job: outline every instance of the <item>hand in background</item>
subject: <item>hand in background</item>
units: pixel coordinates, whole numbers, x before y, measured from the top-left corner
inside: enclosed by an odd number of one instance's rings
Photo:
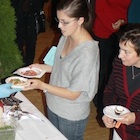
[[[0,98],[4,98],[8,97],[13,93],[20,91],[22,90],[20,88],[16,88],[12,89],[11,86],[13,84],[8,83],[10,84],[1,84],[0,87]]]
[[[120,19],[114,23],[112,23],[112,28],[115,30],[119,30],[120,28],[125,22],[123,19]]]

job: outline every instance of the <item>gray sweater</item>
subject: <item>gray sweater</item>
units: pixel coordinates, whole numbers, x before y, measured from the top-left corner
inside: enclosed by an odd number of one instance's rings
[[[66,88],[70,90],[71,91],[81,91],[81,95],[75,100],[70,100],[60,97],[53,95],[49,93],[46,94],[47,104],[50,110],[59,116],[66,119],[75,121],[78,120],[84,119],[89,116],[90,110],[90,102],[94,97],[97,91],[98,85],[99,65],[99,53],[98,42],[94,41],[95,40],[85,42],[80,44],[66,56],[63,58],[61,58],[61,53],[63,49],[66,39],[66,37],[62,36],[58,44],[56,53],[55,58],[55,60],[53,68],[50,79],[50,84],[56,86]]]

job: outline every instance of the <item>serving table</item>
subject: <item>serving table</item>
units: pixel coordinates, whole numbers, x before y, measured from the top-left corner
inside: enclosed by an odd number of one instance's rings
[[[23,101],[22,102],[21,104],[20,102],[20,106],[22,110],[27,111],[31,113],[37,117],[35,118],[27,118],[19,120],[18,123],[19,125],[16,131],[16,139],[14,140],[67,140],[67,138],[65,138],[63,134],[59,132],[51,122],[35,107],[21,92],[19,92],[14,96],[17,98]]]

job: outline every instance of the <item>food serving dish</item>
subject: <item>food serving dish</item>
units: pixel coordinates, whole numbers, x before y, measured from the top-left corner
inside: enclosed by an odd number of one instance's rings
[[[29,85],[28,79],[23,77],[17,76],[10,76],[12,77],[8,77],[5,81],[7,83],[11,83],[12,84],[11,88],[19,88],[23,89],[24,87]]]
[[[1,118],[0,119],[0,140],[15,140],[16,132],[17,127],[16,129],[17,126],[16,125],[16,121],[12,118],[8,117],[3,117]]]
[[[124,118],[120,116],[126,113],[130,112],[130,110],[125,107],[118,105],[109,105],[111,106],[107,106],[103,109],[103,113],[107,116],[111,118],[116,120],[120,120]],[[118,108],[122,110],[122,112],[118,115],[116,112],[116,108]]]
[[[35,115],[27,111],[23,111],[20,107],[19,105],[13,105],[13,106],[6,110],[7,111],[3,114],[7,117],[14,117],[15,120],[21,120],[30,118],[33,119],[39,120],[43,122],[44,122],[44,121]]]
[[[21,68],[15,71],[13,74],[17,74],[23,77],[30,78],[40,78],[44,75],[46,71],[44,71],[38,68],[33,67],[33,68],[28,67],[24,67],[22,68]]]

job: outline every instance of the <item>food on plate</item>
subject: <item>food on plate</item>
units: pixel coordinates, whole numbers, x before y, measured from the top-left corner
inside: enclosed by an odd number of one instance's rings
[[[9,80],[11,81],[8,81],[14,85],[22,85],[26,83],[26,81],[21,80],[17,78],[13,79]]]
[[[115,111],[116,116],[117,115],[120,115],[124,110],[125,109],[121,106],[116,106],[114,111]]]
[[[25,72],[21,72],[22,75],[31,76],[36,76],[37,74],[38,73],[33,70],[26,70]]]
[[[30,81],[29,83],[27,78],[25,78],[18,76],[12,76],[5,79],[6,84],[7,83],[11,83],[11,85],[12,83],[11,88],[19,88],[24,89],[24,87],[30,85]]]
[[[30,78],[41,78],[46,72],[46,71],[35,67],[29,68],[31,67],[25,67],[17,69],[14,73],[13,71],[13,74],[17,74],[23,77]]]

